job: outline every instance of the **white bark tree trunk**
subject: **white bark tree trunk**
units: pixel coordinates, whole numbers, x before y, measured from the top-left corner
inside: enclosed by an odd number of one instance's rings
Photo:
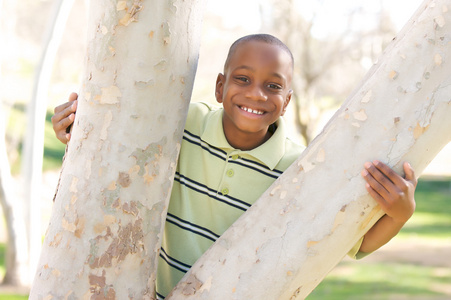
[[[430,161],[451,138],[451,0],[432,0],[424,2],[368,75],[303,154],[264,194],[196,263],[176,287],[168,298],[173,299],[304,299],[360,238],[382,215],[382,211],[367,193],[360,175],[364,162],[378,158],[402,173],[402,162],[409,161],[419,175]]]
[[[52,297],[59,299],[90,297],[94,299],[153,299],[156,264],[171,187],[197,64],[200,36],[202,0],[153,1],[149,0],[119,1],[97,0],[91,2],[91,12],[88,36],[87,68],[71,139],[62,172],[49,227],[30,296],[31,300]]]

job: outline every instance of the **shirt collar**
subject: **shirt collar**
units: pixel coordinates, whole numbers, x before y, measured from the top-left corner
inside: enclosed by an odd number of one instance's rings
[[[224,133],[222,119],[223,113],[223,109],[221,108],[210,113],[207,117],[205,124],[204,130],[201,135],[201,139],[213,146],[224,150],[229,153],[233,151],[234,154],[249,155],[257,159],[271,169],[274,169],[283,156],[285,152],[286,126],[282,116],[276,122],[277,129],[268,141],[256,148],[248,151],[242,151],[234,148],[228,143]]]

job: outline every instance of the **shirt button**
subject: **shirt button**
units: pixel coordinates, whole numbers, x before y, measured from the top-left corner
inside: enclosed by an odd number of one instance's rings
[[[221,191],[221,192],[223,195],[227,195],[229,193],[229,189],[227,188],[223,188]]]
[[[234,170],[233,169],[229,169],[229,171],[228,169],[226,173],[228,177],[233,177],[234,173]]]
[[[232,158],[233,160],[237,160],[239,157],[239,155],[233,155]]]

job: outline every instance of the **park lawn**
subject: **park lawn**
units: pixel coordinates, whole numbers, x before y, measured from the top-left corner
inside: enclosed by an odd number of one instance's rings
[[[399,238],[406,238],[416,236],[431,239],[451,239],[451,180],[434,180],[420,179],[418,185],[415,195],[417,206],[414,214],[398,235]]]
[[[330,300],[335,299],[357,300],[364,299],[372,300],[397,299],[443,299],[448,295],[436,290],[435,287],[451,283],[451,270],[447,269],[440,272],[435,271],[438,268],[402,263],[389,263],[355,264],[352,262],[347,261],[341,263],[340,269],[345,271],[331,273],[311,294],[307,299],[309,300],[314,299]]]
[[[24,300],[28,299],[28,295],[24,295],[10,294],[0,294],[1,299],[4,300]]]

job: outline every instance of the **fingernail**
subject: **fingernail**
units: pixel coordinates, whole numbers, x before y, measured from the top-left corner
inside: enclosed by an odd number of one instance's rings
[[[364,165],[364,167],[368,169],[369,168],[370,168],[372,164],[369,162],[365,162]]]

